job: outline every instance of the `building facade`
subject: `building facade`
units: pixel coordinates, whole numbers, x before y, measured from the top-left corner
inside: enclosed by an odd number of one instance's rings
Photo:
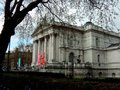
[[[33,50],[32,66],[36,66],[38,61],[38,54],[40,53],[44,53],[45,58],[46,62],[46,67],[50,65],[54,65],[52,66],[59,64],[63,66],[64,67],[63,72],[67,72],[64,70],[66,69],[68,73],[70,70],[68,69],[70,65],[73,65],[74,69],[74,74],[81,75],[87,75],[97,77],[103,76],[108,77],[114,76],[119,77],[120,75],[119,68],[120,70],[120,60],[119,62],[120,54],[120,34],[115,32],[106,30],[101,27],[95,25],[91,22],[88,22],[84,25],[80,27],[78,26],[74,26],[72,25],[54,22],[55,23],[49,24],[45,24],[37,28],[32,35],[33,39]],[[91,68],[86,68],[86,66],[88,66]]]

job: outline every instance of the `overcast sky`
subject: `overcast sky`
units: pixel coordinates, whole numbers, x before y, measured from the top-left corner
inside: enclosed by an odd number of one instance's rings
[[[16,46],[17,48],[18,43],[17,45],[18,41],[17,35],[13,35],[15,36],[12,36],[11,41],[11,50],[13,50]],[[4,16],[2,12],[1,11],[0,9],[0,33],[3,27],[3,23],[4,19],[3,21]],[[120,22],[119,18],[120,20],[120,15],[118,15],[116,19],[117,20],[114,20],[115,23],[118,29],[119,28],[120,30]],[[35,13],[34,14],[34,9],[31,13],[33,17]],[[1,8],[1,4],[0,6]],[[119,5],[120,5],[120,4],[119,3]],[[73,10],[73,12],[74,12],[74,11]],[[86,20],[87,20],[87,19],[86,18]],[[79,23],[78,22],[78,24],[79,24]]]

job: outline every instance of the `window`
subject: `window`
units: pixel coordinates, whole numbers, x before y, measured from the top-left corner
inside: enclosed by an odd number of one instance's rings
[[[100,61],[100,55],[97,55],[98,65],[99,66],[101,66]]]
[[[99,77],[102,77],[102,72],[100,72],[98,73]]]
[[[80,56],[79,54],[77,58],[77,63],[81,63]]]
[[[91,75],[90,72],[87,72],[86,75],[87,78],[90,78]]]
[[[112,73],[112,77],[115,77],[115,73]]]
[[[96,37],[96,48],[100,47],[99,46],[99,39],[100,38]]]
[[[69,55],[69,62],[75,62],[73,61],[74,59],[74,53],[72,51]]]

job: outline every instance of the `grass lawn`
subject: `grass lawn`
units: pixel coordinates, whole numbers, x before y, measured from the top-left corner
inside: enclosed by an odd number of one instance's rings
[[[4,89],[5,90],[120,90],[120,79],[116,78],[118,79],[106,78],[97,79],[92,78],[92,79],[85,78],[77,79],[79,78],[71,79],[67,78],[62,74],[45,73],[33,72],[7,72],[3,73],[0,73],[0,90],[4,90],[3,89],[3,87],[7,89]]]

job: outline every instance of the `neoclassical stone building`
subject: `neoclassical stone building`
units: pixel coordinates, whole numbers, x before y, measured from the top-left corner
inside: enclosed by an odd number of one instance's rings
[[[72,63],[74,67],[74,73],[78,75],[90,75],[96,77],[104,76],[109,77],[113,76],[118,77],[120,76],[120,71],[119,73],[120,67],[120,34],[115,32],[106,30],[101,27],[95,25],[91,22],[88,22],[86,23],[82,26],[75,26],[63,23],[53,22],[55,23],[47,23],[43,25],[38,26],[37,28],[32,35],[33,39],[33,53],[32,66],[36,66],[37,64],[38,53],[43,53],[45,54],[46,66],[51,64],[54,65],[59,64],[65,66],[65,70],[68,65],[68,68],[71,63]],[[90,66],[90,71],[87,69],[86,68],[87,65]]]

